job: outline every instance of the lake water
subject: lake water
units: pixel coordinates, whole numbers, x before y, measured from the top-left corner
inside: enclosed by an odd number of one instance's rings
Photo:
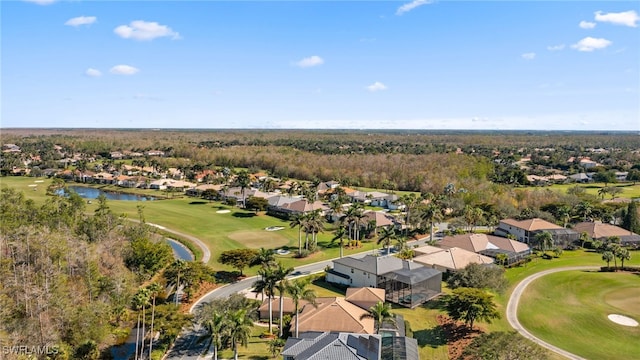
[[[133,201],[147,201],[156,200],[156,198],[152,196],[139,195],[133,194],[129,194],[117,192],[107,192],[102,190],[89,187],[75,186],[68,186],[69,191],[73,191],[77,193],[80,197],[87,199],[97,199],[99,195],[104,194],[108,200]]]
[[[192,261],[195,259],[194,258],[190,251],[183,245],[176,241],[172,239],[166,239],[167,242],[172,248],[174,252],[174,257],[180,259],[187,261]]]

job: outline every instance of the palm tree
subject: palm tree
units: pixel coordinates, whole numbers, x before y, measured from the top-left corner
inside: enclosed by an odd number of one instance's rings
[[[290,217],[290,225],[289,223],[290,228],[293,228],[298,227],[298,232],[299,248],[298,255],[301,255],[302,251],[301,232],[304,222],[304,215],[302,214],[295,214]]]
[[[258,265],[263,269],[271,267],[275,265],[275,253],[273,249],[260,248],[257,253],[255,257],[251,263],[251,266]]]
[[[176,259],[170,266],[176,269],[176,273],[177,277],[175,281],[175,286],[176,288],[174,298],[175,296],[175,305],[177,306],[179,302],[179,292],[181,283],[180,280],[181,271],[185,270],[187,268],[187,264],[184,260],[180,259]],[[173,282],[173,280],[170,281]]]
[[[142,309],[144,301],[144,297],[142,293],[139,293],[135,294],[132,300],[132,308],[135,310],[140,311]],[[140,322],[141,314],[139,311],[138,313],[137,317],[136,334],[135,358],[136,359],[138,359],[138,352],[140,339]]]
[[[276,280],[275,290],[277,288],[279,295],[279,336],[282,337],[283,335],[283,298],[286,292],[288,284],[286,279],[294,270],[294,268],[287,268],[283,267],[281,263],[278,262],[276,267],[273,272],[273,276]]]
[[[149,358],[151,358],[152,351],[153,347],[154,329],[155,310],[156,300],[157,296],[159,295],[163,288],[159,283],[155,282],[146,287],[149,289],[150,295],[152,298],[152,306],[151,329],[151,336],[149,342]]]
[[[589,241],[592,239],[586,231],[583,231],[580,235],[581,247],[584,248],[585,242]]]
[[[329,208],[331,212],[332,218],[336,217],[335,218],[337,219],[337,215],[342,212],[342,204],[340,200],[339,199],[335,199],[329,203]]]
[[[602,255],[602,260],[607,262],[607,266],[609,269],[610,265],[610,261],[614,260],[615,258],[614,254],[613,253],[609,251],[605,251]]]
[[[218,356],[218,349],[222,346],[221,342],[224,329],[225,329],[226,325],[225,317],[221,314],[216,311],[211,315],[213,316],[204,323],[205,327],[208,332],[211,336],[211,338],[213,349],[213,359],[217,360]]]
[[[142,317],[142,332],[139,331],[139,319],[138,322],[138,334],[136,344],[136,359],[143,357],[144,348],[145,328],[145,311],[146,307],[149,303],[151,293],[148,288],[140,288],[134,297],[134,306],[142,311],[141,319]],[[138,345],[138,336],[142,345],[139,347]],[[139,358],[137,352],[140,347],[140,351]]]
[[[620,247],[618,251],[615,254],[615,256],[621,260],[621,267],[624,272],[624,261],[626,260],[630,260],[631,257],[628,249],[621,247]]]
[[[547,231],[543,231],[535,235],[535,242],[538,247],[544,252],[545,252],[553,247],[553,238],[551,233]]]
[[[294,304],[294,311],[296,320],[295,323],[295,337],[298,338],[299,336],[299,305],[301,300],[305,300],[312,305],[317,307],[316,298],[316,294],[314,290],[308,288],[309,282],[301,280],[294,280],[287,285],[286,291],[291,297]]]
[[[391,225],[383,228],[382,232],[379,234],[378,239],[378,244],[384,244],[387,250],[387,254],[389,254],[389,250],[391,242],[396,239],[397,239],[398,235],[395,226]]]
[[[247,346],[253,324],[252,320],[247,315],[247,309],[241,309],[229,314],[227,323],[225,327],[234,352],[234,360],[238,360],[238,345]]]
[[[439,221],[441,218],[441,210],[434,202],[430,202],[426,207],[422,208],[421,217],[425,220],[430,224],[430,240],[433,240],[433,236],[434,224],[435,221]]]
[[[343,256],[343,253],[344,239],[347,235],[347,232],[344,226],[339,226],[337,230],[335,232],[334,236],[331,241],[332,245],[336,240],[339,241],[340,251],[340,258],[344,257]]]
[[[317,234],[324,231],[324,218],[320,214],[320,210],[313,210],[306,215],[305,220],[305,230],[311,233],[312,239],[312,244],[317,245]],[[308,248],[308,243],[304,246]]]
[[[240,187],[242,196],[242,203],[243,208],[246,207],[245,200],[245,191],[249,186],[251,182],[249,174],[246,170],[243,170],[238,173],[236,180],[238,186]]]
[[[369,308],[368,313],[362,315],[360,319],[369,318],[374,319],[375,333],[378,334],[380,329],[382,325],[385,321],[395,324],[395,318],[391,311],[391,305],[388,303],[384,303],[380,301],[373,306]]]
[[[254,290],[257,292],[261,292],[267,295],[268,304],[269,320],[269,333],[272,333],[272,324],[273,320],[272,309],[272,301],[275,291],[275,287],[278,281],[273,274],[274,270],[268,267],[264,267],[258,272],[261,277],[261,279],[254,283]]]

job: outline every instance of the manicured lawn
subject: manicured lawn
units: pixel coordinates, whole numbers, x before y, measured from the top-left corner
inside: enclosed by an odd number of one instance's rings
[[[607,319],[608,314],[619,314],[628,316],[640,321],[640,278],[637,274],[623,273],[609,273],[570,271],[551,274],[543,277],[530,284],[521,299],[518,315],[521,322],[528,330],[542,339],[569,351],[589,359],[626,359],[637,358],[640,353],[640,327],[629,327],[616,324]]]
[[[207,244],[212,254],[209,265],[216,270],[234,270],[217,262],[218,255],[225,250],[245,247],[258,248],[262,247],[275,249],[286,245],[293,249],[289,255],[277,257],[283,264],[291,267],[338,257],[340,248],[329,243],[333,235],[328,230],[318,235],[318,241],[322,251],[303,259],[295,259],[293,255],[298,246],[298,230],[290,228],[288,222],[274,217],[262,214],[258,215],[238,208],[223,205],[218,202],[209,202],[201,199],[184,196],[153,201],[109,201],[108,204],[114,213],[121,214],[133,219],[138,219],[137,205],[143,205],[145,221],[195,236]],[[51,180],[26,177],[1,177],[0,186],[8,186],[24,192],[26,197],[31,198],[38,204],[43,204],[47,197],[46,188]],[[364,243],[363,247],[356,249],[344,249],[345,256],[359,252],[372,250],[376,243]],[[97,202],[93,200],[92,204],[87,204],[87,212],[91,213],[97,208]],[[284,230],[268,231],[264,229],[273,226],[283,226]],[[144,194],[163,195],[158,191],[145,190]],[[244,271],[249,275],[257,273],[256,267]],[[218,213],[219,210],[230,210],[230,213]],[[38,184],[35,188],[28,186]],[[33,181],[43,181],[41,184]]]
[[[567,190],[575,186],[579,186],[585,189],[586,193],[591,195],[598,196],[598,192],[601,188],[605,187],[605,183],[590,183],[588,184],[556,184],[546,187],[535,187],[537,186],[525,187],[528,189],[550,189],[555,191],[559,191],[563,193],[567,193]],[[616,195],[616,198],[640,198],[640,183],[634,185],[631,183],[623,183],[621,184],[606,184],[609,186],[614,186],[618,187],[623,190],[621,193]],[[607,195],[604,199],[611,199],[611,195]]]

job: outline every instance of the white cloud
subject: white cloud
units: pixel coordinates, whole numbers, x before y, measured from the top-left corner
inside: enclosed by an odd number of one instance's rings
[[[595,20],[601,22],[608,22],[616,25],[620,25],[632,27],[637,27],[636,22],[640,21],[640,17],[635,10],[628,11],[617,13],[603,13],[600,11],[595,12]]]
[[[54,3],[58,0],[24,0],[22,1],[33,3],[40,5],[49,5]]]
[[[133,75],[139,72],[139,69],[136,68],[132,66],[126,65],[116,65],[110,69],[111,74],[122,75]]]
[[[99,77],[102,75],[101,71],[98,70],[93,68],[89,68],[85,71],[85,75],[89,76],[90,77]]]
[[[314,55],[309,57],[308,57],[301,60],[295,63],[295,65],[299,67],[304,68],[312,67],[320,65],[324,63],[324,59],[318,56]]]
[[[382,91],[387,89],[387,86],[380,82],[377,82],[376,80],[376,82],[366,87],[366,88],[368,91],[373,92]]]
[[[68,26],[72,26],[76,27],[82,25],[89,25],[95,23],[97,19],[95,16],[81,16],[73,18],[71,18],[64,24]]]
[[[591,29],[595,28],[596,24],[597,23],[585,21],[584,20],[579,23],[579,27],[583,29]]]
[[[122,25],[115,28],[114,33],[123,38],[127,39],[142,40],[140,41],[151,40],[161,37],[170,37],[173,39],[181,39],[179,33],[175,32],[169,27],[165,25],[161,25],[156,22],[148,22],[141,20],[131,21],[130,25]]]
[[[612,42],[606,39],[602,38],[597,38],[587,37],[572,45],[571,47],[579,51],[589,52],[600,49],[604,49],[612,44]]]
[[[533,52],[528,52],[530,53],[524,53],[520,56],[524,59],[527,60],[533,60],[536,56],[537,55]]]
[[[403,14],[412,10],[420,6],[429,4],[433,2],[433,0],[413,0],[412,2],[404,4],[397,9],[396,14],[397,15],[403,15]]]
[[[564,49],[565,48],[565,44],[561,44],[557,45],[549,46],[546,48],[550,51],[559,51]]]

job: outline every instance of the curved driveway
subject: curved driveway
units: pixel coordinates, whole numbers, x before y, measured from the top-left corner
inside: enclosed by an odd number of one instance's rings
[[[577,266],[575,267],[566,267],[547,270],[534,274],[526,278],[519,283],[512,292],[507,305],[506,313],[507,319],[510,325],[523,336],[544,347],[569,359],[576,360],[586,360],[586,359],[552,345],[536,337],[523,327],[518,320],[517,315],[517,310],[520,298],[527,286],[535,280],[541,277],[552,273],[564,271],[581,270],[589,270],[600,269],[596,266]]]

